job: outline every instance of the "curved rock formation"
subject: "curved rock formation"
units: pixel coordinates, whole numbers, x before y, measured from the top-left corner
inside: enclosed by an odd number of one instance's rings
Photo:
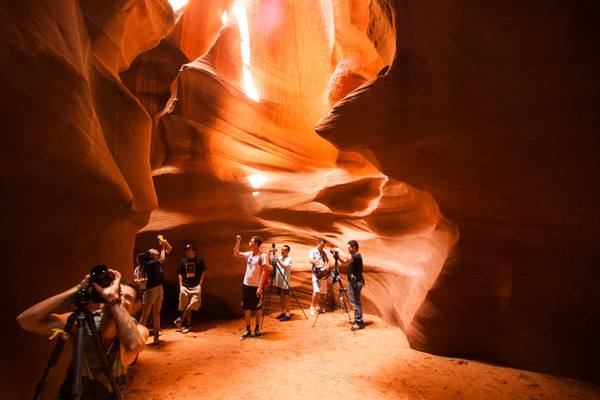
[[[24,334],[16,325],[14,317],[31,304],[80,281],[94,264],[124,265],[129,262],[135,234],[147,221],[150,212],[157,204],[148,157],[150,150],[151,120],[139,102],[120,81],[117,71],[127,66],[137,53],[157,45],[173,24],[173,17],[167,2],[149,1],[131,2],[0,2],[0,17],[3,27],[0,37],[2,43],[0,77],[2,89],[0,115],[2,121],[1,186],[4,197],[1,208],[5,264],[2,295],[3,314],[1,398],[20,398],[26,395],[39,377],[51,349],[47,339]]]
[[[592,104],[599,104],[598,46],[590,40],[600,32],[591,17],[597,7],[585,2],[550,2],[541,8],[531,4],[475,4],[464,2],[396,2],[397,56],[387,74],[362,87],[337,104],[316,128],[319,134],[344,149],[367,148],[374,152],[383,173],[433,194],[443,214],[458,226],[460,241],[407,332],[412,347],[441,354],[482,358],[519,367],[600,381],[596,361],[600,354],[597,344],[598,325],[585,322],[600,321],[595,248],[597,237],[598,169],[594,167],[598,141],[590,132],[597,130],[599,119]]]
[[[336,66],[331,63],[338,34],[331,29],[335,24],[334,9],[319,1],[306,3],[257,1],[248,3],[243,16],[234,6],[231,19],[207,54],[183,67],[176,81],[173,97],[157,121],[157,136],[160,142],[154,155],[160,167],[155,172],[155,181],[160,205],[138,239],[138,247],[152,246],[155,233],[163,231],[179,248],[189,239],[201,245],[203,255],[212,269],[204,292],[208,298],[206,307],[224,314],[239,314],[239,283],[243,270],[235,260],[225,259],[236,233],[260,232],[270,242],[291,243],[297,277],[297,290],[305,300],[310,295],[307,254],[319,236],[325,236],[334,244],[345,248],[347,239],[358,239],[369,270],[369,284],[365,293],[368,309],[401,326],[407,326],[428,289],[433,283],[456,236],[451,224],[441,218],[435,201],[429,196],[399,182],[388,180],[368,158],[358,152],[342,152],[314,133],[313,125],[327,112],[331,78]],[[246,177],[260,174],[267,180],[260,190],[251,188]],[[250,41],[250,55],[244,59],[244,41]],[[377,61],[378,56],[365,32],[364,37]],[[248,74],[257,95],[248,92]],[[382,64],[379,60],[370,72],[373,77]],[[363,20],[365,27],[369,20],[368,7]],[[170,280],[176,282],[175,274],[171,271]]]
[[[156,232],[165,232],[175,245],[177,258],[184,242],[194,240],[210,264],[204,304],[221,315],[238,314],[242,266],[229,257],[235,233],[264,235],[268,242],[291,243],[296,270],[293,285],[304,302],[310,294],[305,254],[319,236],[341,247],[350,238],[359,240],[367,268],[366,308],[387,321],[404,327],[414,348],[481,359],[600,382],[596,366],[600,298],[595,289],[598,200],[596,158],[600,77],[593,3],[584,1],[506,4],[419,0],[393,1],[192,0],[177,21],[166,0],[41,2],[0,2],[0,63],[2,139],[1,170],[3,237],[5,245],[4,314],[2,398],[24,397],[38,376],[50,351],[47,340],[20,333],[13,316],[34,302],[78,281],[91,266],[100,262],[130,270],[132,250],[153,246]],[[266,180],[260,188],[252,187],[247,177],[261,174]],[[175,283],[174,259],[169,261],[167,280]]]

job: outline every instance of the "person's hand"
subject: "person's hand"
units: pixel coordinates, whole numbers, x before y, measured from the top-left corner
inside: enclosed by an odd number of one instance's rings
[[[238,235],[236,235],[236,242],[240,242],[241,241],[241,237],[238,233]]]
[[[109,303],[121,297],[121,287],[120,289],[121,274],[117,271],[112,269],[108,269],[108,273],[114,277],[113,281],[111,283],[108,287],[104,288],[100,287],[96,282],[91,282],[96,291]]]
[[[85,288],[89,287],[90,283],[90,278],[89,274],[87,275],[86,275],[84,279],[78,284],[79,288]]]
[[[262,289],[263,288],[259,287],[256,292],[257,297],[261,297],[262,295]]]

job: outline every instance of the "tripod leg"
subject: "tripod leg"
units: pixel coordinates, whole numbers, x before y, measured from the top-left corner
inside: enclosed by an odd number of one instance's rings
[[[348,301],[346,293],[346,289],[344,287],[340,277],[340,281],[339,282],[342,293],[342,298],[344,307],[347,314],[350,322],[352,321],[352,319],[350,315],[348,304],[349,301]]]
[[[280,268],[275,267],[283,279],[289,289],[290,293],[294,298],[297,304],[301,310],[304,316],[307,320],[309,319],[299,301],[297,297],[293,291],[290,284],[281,270],[278,269]]]
[[[315,317],[312,327],[314,327],[316,324],[320,314],[322,313],[318,312]]]
[[[122,399],[119,387],[113,375],[112,370],[106,355],[106,351],[100,337],[100,333],[96,327],[93,317],[88,311],[84,315],[86,323],[92,334],[96,349],[101,358],[105,372],[105,373],[109,380],[114,394],[117,400],[121,400]]]
[[[81,372],[82,374],[83,356],[86,338],[85,325],[85,315],[84,311],[79,310],[76,317],[77,327],[76,344],[73,362],[73,381],[71,393],[73,399],[79,400],[81,398],[83,390]]]
[[[34,395],[34,400],[38,400],[43,392],[44,389],[54,368],[59,360],[66,343],[66,338],[59,336],[56,344],[50,356],[48,361],[47,366],[42,375],[42,376],[36,385]],[[75,321],[75,315],[73,312],[68,318],[64,328],[64,332],[69,333],[71,332],[73,325]]]

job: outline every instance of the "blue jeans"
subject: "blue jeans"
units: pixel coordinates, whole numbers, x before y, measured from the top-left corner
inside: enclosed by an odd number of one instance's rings
[[[363,319],[362,306],[360,296],[363,285],[363,282],[357,281],[355,286],[351,284],[349,286],[349,299],[355,310],[355,317],[354,322],[360,324],[364,323]]]

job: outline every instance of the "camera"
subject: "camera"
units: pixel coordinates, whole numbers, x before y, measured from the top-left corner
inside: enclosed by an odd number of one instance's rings
[[[331,250],[330,248],[330,253],[332,254],[334,259],[337,261],[339,257],[339,250],[336,248],[332,248]]]
[[[89,274],[90,278],[90,283],[93,282],[103,288],[109,287],[115,278],[110,274],[106,265],[96,265],[91,269]],[[91,284],[86,288],[81,288],[75,295],[74,301],[80,303],[85,303],[89,302],[96,303],[105,303],[105,300],[95,289]]]

